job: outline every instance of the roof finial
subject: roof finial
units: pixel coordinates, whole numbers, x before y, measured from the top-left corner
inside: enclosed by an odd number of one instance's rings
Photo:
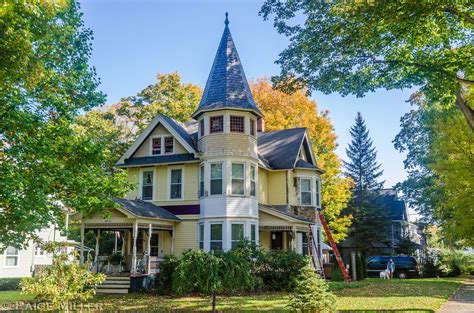
[[[225,23],[226,27],[227,27],[229,23],[228,16],[228,12],[225,13],[226,18],[225,19]]]

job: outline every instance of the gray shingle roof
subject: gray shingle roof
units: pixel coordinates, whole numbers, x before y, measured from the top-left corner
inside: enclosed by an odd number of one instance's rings
[[[137,216],[143,217],[154,218],[158,218],[170,220],[180,221],[180,219],[176,216],[165,209],[155,205],[153,203],[147,202],[140,200],[130,200],[113,197],[112,200],[117,203],[125,209],[133,214]]]
[[[226,18],[226,25],[210,72],[202,98],[198,108],[193,114],[193,117],[197,117],[204,111],[228,108],[235,109],[248,110],[259,116],[263,116],[255,103],[251,92],[238,54],[228,26],[228,22]]]
[[[139,157],[132,158],[130,159],[126,159],[124,163],[118,164],[115,166],[121,167],[125,167],[143,165],[163,164],[168,163],[175,163],[184,162],[199,161],[194,156],[194,154],[188,153],[184,154],[164,155],[157,156]]]
[[[316,166],[304,160],[300,159],[297,160],[295,168],[302,168],[315,169],[319,169]]]
[[[295,128],[278,131],[268,132],[262,133],[258,133],[258,149],[259,153],[270,165],[274,169],[291,169],[294,167],[299,151],[303,139],[306,131],[306,128]]]
[[[182,137],[182,139],[186,141],[191,147],[196,148],[193,140],[191,135],[186,131],[187,130],[171,118],[161,114],[161,115],[166,122]]]

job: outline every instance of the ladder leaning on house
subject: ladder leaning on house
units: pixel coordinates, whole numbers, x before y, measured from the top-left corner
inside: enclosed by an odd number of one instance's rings
[[[348,272],[344,264],[340,254],[327,223],[322,213],[319,213],[319,218],[325,232],[326,236],[328,239],[344,278],[345,282],[350,282],[350,277]],[[320,255],[321,255],[318,250],[315,241],[315,235],[311,226],[310,225],[311,237],[311,243],[312,249],[309,249],[311,254],[311,258],[317,272],[324,278],[324,270],[322,261]]]

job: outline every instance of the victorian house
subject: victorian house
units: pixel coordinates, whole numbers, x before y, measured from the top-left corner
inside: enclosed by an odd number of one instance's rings
[[[226,19],[225,28],[199,106],[192,116],[193,120],[185,124],[181,124],[164,115],[157,115],[143,132],[118,161],[116,166],[127,171],[129,179],[136,187],[124,199],[114,198],[117,208],[111,208],[107,217],[98,215],[79,217],[82,233],[94,231],[99,242],[101,232],[112,231],[119,234],[118,250],[126,257],[120,270],[129,273],[134,277],[141,275],[151,275],[157,271],[157,265],[164,256],[170,254],[177,255],[188,249],[219,250],[227,251],[246,239],[266,249],[288,249],[303,254],[308,253],[308,240],[312,227],[315,241],[319,246],[321,239],[320,225],[316,210],[321,207],[320,198],[322,170],[317,167],[316,160],[306,128],[297,128],[268,132],[264,130],[264,116],[254,101]],[[100,251],[96,249],[95,265],[99,269]]]

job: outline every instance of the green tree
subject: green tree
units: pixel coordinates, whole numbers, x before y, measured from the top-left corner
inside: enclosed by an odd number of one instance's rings
[[[281,67],[281,74],[275,78],[275,83],[285,89],[291,91],[307,85],[310,90],[319,90],[325,93],[338,92],[344,95],[353,94],[359,97],[378,88],[394,89],[409,88],[420,86],[422,91],[429,99],[440,101],[444,106],[457,105],[472,130],[474,130],[474,114],[473,103],[466,98],[466,87],[474,85],[474,44],[474,18],[472,8],[472,3],[460,1],[360,1],[356,3],[344,1],[267,0],[259,13],[266,19],[274,14],[274,25],[279,33],[289,37],[290,44],[281,54],[277,62]]]
[[[395,252],[398,254],[402,254],[407,255],[414,256],[418,247],[413,241],[411,241],[409,237],[403,237],[398,243],[396,247],[395,248]]]
[[[400,152],[406,152],[407,156],[404,162],[408,173],[408,178],[403,182],[399,186],[410,206],[414,207],[423,218],[423,221],[438,225],[440,233],[450,246],[455,245],[471,246],[474,242],[474,211],[467,209],[474,207],[474,181],[472,173],[474,172],[474,135],[464,122],[462,114],[454,108],[446,108],[442,103],[436,102],[429,103],[430,99],[420,93],[413,96],[411,101],[416,108],[404,116],[401,121],[401,131],[394,140],[395,146]],[[472,87],[466,98],[473,100]]]
[[[80,265],[77,259],[77,253],[73,253],[69,255],[66,253],[59,253],[54,256],[52,265],[47,267],[38,274],[31,278],[24,278],[21,283],[22,290],[35,295],[37,299],[50,302],[56,310],[70,312],[70,305],[76,301],[80,302],[84,302],[91,299],[95,295],[97,286],[105,280],[105,275],[101,273],[92,273],[88,268],[89,264]],[[43,244],[44,249],[49,253],[56,253],[60,245],[57,243],[50,243],[48,244]]]
[[[352,215],[352,223],[349,235],[350,240],[364,253],[372,252],[374,243],[383,243],[386,239],[386,229],[389,219],[387,212],[384,207],[383,202],[380,196],[380,190],[384,184],[378,180],[383,173],[380,169],[381,165],[377,164],[375,147],[372,146],[372,142],[364,120],[359,112],[354,123],[350,130],[352,140],[346,151],[349,160],[345,162],[346,174],[354,180],[354,187],[352,191],[352,198],[345,213]]]
[[[303,312],[335,312],[335,307],[336,297],[329,289],[328,285],[325,280],[320,277],[315,271],[308,258],[306,264],[301,270],[299,275],[296,280],[295,287],[290,296],[288,306],[294,310],[299,310]]]
[[[88,63],[91,52],[92,31],[84,27],[78,3],[71,1],[40,1],[36,2],[22,1],[11,1],[1,5],[0,14],[0,131],[0,250],[9,245],[21,245],[38,230],[54,222],[61,225],[64,218],[63,206],[85,213],[100,211],[114,203],[109,200],[111,195],[120,196],[129,188],[125,181],[125,175],[120,171],[111,171],[107,165],[108,153],[105,149],[108,143],[91,131],[76,124],[76,119],[79,114],[103,103],[105,96],[96,90],[99,83],[94,70]]]
[[[317,165],[325,171],[322,177],[322,199],[323,213],[328,223],[336,242],[343,240],[347,235],[348,228],[351,222],[349,216],[342,216],[341,212],[346,206],[350,198],[351,180],[341,175],[342,165],[335,151],[337,146],[335,131],[327,111],[318,112],[316,101],[311,100],[302,89],[290,95],[274,89],[267,79],[259,79],[251,84],[252,93],[257,104],[264,114],[265,130],[270,131],[279,130],[294,127],[306,127],[311,140],[316,157]]]

